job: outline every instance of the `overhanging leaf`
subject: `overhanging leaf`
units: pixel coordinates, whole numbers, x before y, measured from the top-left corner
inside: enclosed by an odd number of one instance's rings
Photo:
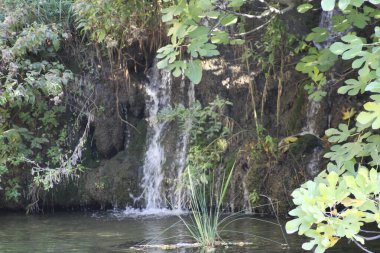
[[[379,129],[380,127],[380,103],[372,102],[366,102],[368,103],[364,104],[364,108],[366,111],[360,113],[357,118],[357,121],[362,124],[365,125],[372,122],[372,129]]]
[[[202,70],[201,61],[199,60],[193,60],[188,63],[187,68],[185,72],[185,75],[195,84],[199,84],[202,78]]]
[[[332,11],[334,9],[335,5],[335,0],[322,0],[321,3],[322,9],[325,11]]]
[[[304,3],[306,4],[302,4],[297,7],[297,11],[300,13],[304,13],[306,12],[312,8],[313,8],[313,5],[312,5],[308,3]]]

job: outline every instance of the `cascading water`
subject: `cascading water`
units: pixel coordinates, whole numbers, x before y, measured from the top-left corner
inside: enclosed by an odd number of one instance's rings
[[[124,212],[129,216],[150,215],[158,215],[177,214],[182,212],[186,197],[186,192],[180,190],[180,186],[182,174],[185,167],[192,123],[191,119],[186,120],[183,128],[179,131],[173,128],[174,125],[164,120],[158,119],[158,115],[166,109],[170,107],[172,94],[171,90],[173,83],[171,73],[166,71],[160,70],[154,65],[148,76],[149,81],[146,85],[146,110],[149,116],[147,119],[148,124],[147,128],[146,151],[144,161],[142,168],[142,179],[140,185],[142,192],[141,196],[134,198],[135,201],[144,200],[144,209],[140,210],[129,208]],[[194,86],[191,82],[187,90],[187,97],[188,105],[190,105],[195,101],[194,90]],[[181,101],[186,101],[184,76],[181,85]],[[169,180],[173,182],[168,186],[165,182]],[[172,210],[167,209],[169,206]]]
[[[127,150],[128,150],[129,144],[130,138],[131,140],[131,135],[130,131],[128,127],[125,127],[124,135],[125,135],[124,145],[124,149]],[[127,122],[128,120],[128,109],[124,104],[122,107],[122,113],[124,116],[124,121]]]
[[[338,34],[333,32],[333,22],[332,18],[334,14],[335,11],[334,10],[332,11],[322,11],[320,20],[319,27],[324,28],[328,31],[328,36],[324,42],[318,43],[314,42],[315,47],[316,47],[320,50],[328,47],[335,41]]]
[[[322,124],[316,116],[321,110],[321,103],[310,99],[307,105],[306,119],[306,123],[302,130],[304,134],[311,134],[319,137],[319,132],[317,129],[318,124]],[[332,20],[335,11],[322,11],[321,16],[319,27],[324,28],[328,31],[329,36],[324,42],[320,43],[314,42],[314,45],[320,50],[327,48],[338,38],[341,34],[333,32],[333,20]],[[318,146],[314,148],[311,159],[307,165],[306,170],[309,176],[313,177],[317,175],[319,171],[319,165],[322,158],[323,153],[323,149]],[[328,86],[329,82],[325,85]]]
[[[147,148],[144,161],[143,170],[143,176],[141,186],[143,189],[143,195],[145,202],[145,208],[149,210],[164,208],[164,197],[161,188],[164,175],[162,170],[162,166],[165,160],[165,153],[161,143],[161,139],[167,123],[166,121],[159,121],[157,117],[159,112],[170,105],[171,89],[172,80],[170,72],[157,70],[159,69],[155,65],[151,71],[150,75],[148,76],[149,80],[146,87],[147,98],[146,102],[147,110],[149,114],[147,136]]]
[[[303,133],[306,134],[318,135],[317,128],[318,120],[316,116],[321,108],[321,103],[313,100],[310,100],[307,105],[306,119],[306,123],[302,130]]]
[[[173,208],[178,209],[182,209],[184,205],[186,197],[186,193],[181,189],[181,181],[182,175],[186,165],[186,161],[188,148],[190,139],[190,133],[192,126],[192,118],[187,118],[184,123],[184,124],[180,140],[178,143],[177,149],[179,152],[177,157],[176,172],[177,181],[174,187],[173,192],[175,192],[173,200]],[[189,107],[195,102],[195,98],[194,83],[190,82],[187,93],[188,97],[188,105]],[[184,91],[185,85],[185,76],[182,77],[181,87]]]

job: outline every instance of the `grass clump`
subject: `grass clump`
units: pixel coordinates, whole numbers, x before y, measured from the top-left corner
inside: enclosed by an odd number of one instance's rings
[[[227,189],[233,173],[234,167],[233,165],[226,178],[226,174],[224,173],[222,182],[219,187],[215,184],[214,179],[207,183],[196,183],[197,180],[194,180],[194,174],[188,171],[189,186],[191,215],[190,222],[181,217],[181,219],[192,236],[202,247],[209,248],[213,248],[218,245],[220,245],[223,241],[219,234],[221,225],[223,221],[221,217],[223,213],[222,204],[227,191]]]

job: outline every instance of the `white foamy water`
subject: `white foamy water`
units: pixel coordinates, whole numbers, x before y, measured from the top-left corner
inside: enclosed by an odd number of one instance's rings
[[[158,114],[166,107],[170,106],[171,88],[172,80],[170,72],[158,69],[155,65],[151,70],[149,77],[148,75],[149,81],[146,85],[146,89],[147,97],[146,102],[147,110],[149,115],[148,119],[147,140],[146,144],[147,146],[143,168],[143,176],[141,184],[143,191],[143,197],[145,201],[145,208],[155,210],[166,207],[164,199],[166,199],[162,192],[162,182],[164,178],[162,167],[165,160],[165,153],[161,143],[161,141],[167,122],[158,120]]]
[[[307,105],[306,118],[306,122],[304,127],[302,128],[303,134],[312,134],[318,137],[319,133],[317,128],[318,124],[323,123],[318,121],[320,119],[317,116],[321,109],[321,101],[309,100]],[[329,35],[325,41],[321,43],[314,42],[314,45],[320,50],[328,47],[342,35],[341,33],[335,33],[333,30],[333,18],[335,11],[322,11],[320,20],[319,27],[327,29]],[[306,170],[310,177],[315,177],[319,172],[319,168],[320,162],[322,158],[323,153],[323,149],[318,146],[313,149],[313,152],[310,160],[306,167]],[[325,85],[328,86],[331,80]]]
[[[174,216],[178,216],[183,215],[188,213],[187,211],[179,209],[173,209],[173,210],[165,208],[154,208],[140,209],[128,207],[121,213],[119,212],[114,215],[119,216],[122,218],[125,217],[135,218],[144,217],[159,217]]]
[[[162,216],[182,214],[185,205],[187,193],[181,187],[181,177],[186,165],[186,161],[192,124],[192,120],[190,118],[186,120],[182,129],[178,133],[169,126],[169,122],[158,118],[158,115],[166,109],[170,108],[171,100],[171,88],[173,81],[170,72],[159,70],[155,64],[148,75],[149,82],[146,85],[146,110],[148,115],[147,122],[148,122],[146,144],[146,151],[142,168],[142,177],[140,185],[142,192],[139,197],[130,196],[136,201],[142,201],[142,209],[127,208],[123,214],[127,216]],[[195,101],[194,86],[192,83],[186,88],[185,77],[183,77],[181,85],[181,92],[183,101],[188,101],[188,107]],[[170,144],[167,139],[172,134],[178,134],[176,142]],[[175,149],[174,154],[168,154],[166,149],[168,145],[174,145]],[[169,187],[165,183],[165,178],[172,182]],[[174,162],[166,161],[169,156],[174,158]]]

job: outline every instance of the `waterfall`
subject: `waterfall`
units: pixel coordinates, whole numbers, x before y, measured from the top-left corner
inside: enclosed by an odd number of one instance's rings
[[[187,194],[181,188],[181,180],[182,174],[186,165],[186,160],[190,137],[192,122],[190,118],[185,120],[182,128],[178,130],[178,125],[174,124],[169,124],[169,122],[158,118],[159,114],[170,107],[172,95],[173,80],[170,72],[158,69],[155,64],[147,75],[149,81],[146,85],[146,112],[148,116],[147,120],[148,124],[147,128],[146,149],[142,170],[142,178],[140,184],[143,193],[138,197],[130,196],[136,201],[144,200],[143,210],[128,207],[124,213],[129,216],[152,215],[169,215],[182,213],[184,208]],[[181,83],[180,90],[177,94],[184,105],[186,100],[189,107],[195,100],[194,89],[194,84],[190,83],[186,89],[185,77],[183,75]]]
[[[129,144],[129,142],[131,138],[131,134],[129,129],[126,125],[124,132],[125,139],[124,142],[124,149],[127,150],[128,150]],[[128,122],[128,109],[126,105],[122,105],[122,113],[124,116],[124,121],[127,122]]]
[[[175,193],[173,201],[173,207],[176,209],[181,209],[184,207],[184,203],[186,198],[186,194],[181,188],[181,180],[183,172],[186,166],[186,161],[188,148],[190,139],[192,124],[192,118],[187,118],[184,123],[182,131],[180,140],[178,143],[177,149],[179,152],[177,158],[176,175],[177,181],[173,188]],[[194,83],[190,82],[187,93],[188,99],[188,106],[190,107],[195,101],[195,96]],[[183,74],[181,83],[181,87],[184,91],[185,85],[185,77]]]
[[[170,105],[171,89],[172,80],[170,72],[159,70],[155,65],[151,71],[150,75],[148,77],[149,81],[146,86],[146,91],[147,95],[146,104],[149,115],[148,119],[147,140],[146,144],[147,146],[143,168],[143,176],[141,186],[144,189],[143,194],[146,209],[157,209],[164,208],[164,197],[161,189],[164,176],[162,169],[162,166],[165,160],[165,153],[161,144],[161,140],[167,123],[166,121],[159,121],[157,117],[159,112]]]
[[[317,122],[318,120],[316,116],[321,108],[321,102],[318,102],[313,100],[309,100],[307,105],[306,118],[306,123],[304,127],[302,128],[302,132],[305,134],[312,134],[318,136],[317,128],[317,124],[321,122]]]
[[[314,42],[313,43],[315,47],[319,50],[326,48],[327,48],[334,42],[341,37],[344,33],[340,32],[334,32],[333,29],[333,16],[339,11],[335,10],[331,10],[333,11],[322,11],[320,20],[319,25],[319,27],[324,28],[328,31],[328,36],[325,41],[320,43]]]
[[[319,132],[317,128],[318,124],[321,124],[316,116],[322,108],[321,103],[310,99],[307,105],[306,118],[306,125],[302,128],[302,132],[306,134],[311,134],[319,136]],[[319,27],[325,28],[328,32],[329,36],[324,42],[320,43],[313,42],[315,46],[320,50],[327,48],[342,34],[338,33],[333,33],[333,22],[332,18],[335,12],[334,10],[332,11],[322,11],[321,16]],[[311,158],[309,162],[306,167],[306,170],[310,177],[315,177],[319,172],[319,165],[322,158],[323,153],[323,149],[318,146],[313,149]],[[329,81],[326,86],[331,82]]]

